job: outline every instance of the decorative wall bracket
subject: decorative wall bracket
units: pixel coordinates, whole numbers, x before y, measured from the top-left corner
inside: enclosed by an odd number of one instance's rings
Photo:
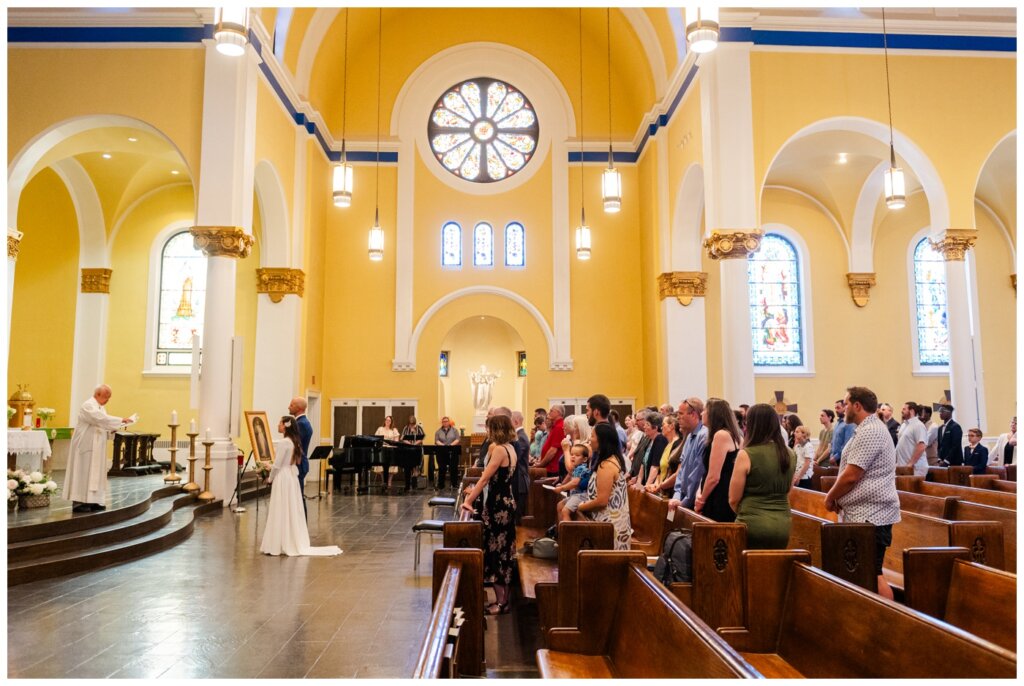
[[[1014,273],[1010,275],[1010,278],[1011,284],[1015,292],[1017,289],[1017,275],[1018,274]]]
[[[868,304],[870,297],[870,289],[876,285],[876,273],[847,273],[846,275],[852,298],[855,304],[859,307],[864,307]]]
[[[304,293],[304,273],[301,269],[281,268],[272,267],[270,268],[260,268],[256,269],[257,283],[257,293],[267,293],[273,303],[279,303],[286,294],[294,294],[302,297]]]
[[[23,236],[23,233],[15,229],[9,228],[7,234],[7,250],[9,259],[17,259],[20,248],[20,242]]]
[[[967,251],[973,247],[977,239],[977,231],[972,229],[947,229],[938,240],[930,239],[931,246],[937,251],[942,253],[946,261],[963,261]]]
[[[758,251],[764,232],[758,228],[751,230],[714,230],[709,237],[704,240],[703,245],[709,257],[714,260],[727,259],[746,259],[749,255]]]
[[[415,364],[411,362],[402,362],[392,359],[392,371],[397,372],[414,372],[416,368]]]
[[[81,292],[86,293],[110,293],[110,281],[113,270],[106,268],[81,268]]]
[[[192,226],[190,231],[194,238],[194,248],[200,250],[208,257],[224,257],[245,258],[250,254],[253,238],[240,227],[202,226]]]
[[[707,272],[684,272],[680,271],[660,274],[658,280],[659,299],[663,300],[669,297],[675,297],[681,305],[688,306],[692,301],[694,297],[704,297],[706,292],[706,285],[708,276]]]

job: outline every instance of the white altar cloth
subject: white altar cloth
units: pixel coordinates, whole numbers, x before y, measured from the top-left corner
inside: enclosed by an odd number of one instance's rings
[[[16,455],[16,461],[17,467],[31,471],[42,471],[43,459],[48,459],[51,455],[51,448],[45,432],[32,430],[28,431],[23,431],[19,429],[8,429],[7,436],[7,453]]]

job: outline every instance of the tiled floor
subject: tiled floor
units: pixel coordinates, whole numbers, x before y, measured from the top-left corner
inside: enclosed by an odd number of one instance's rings
[[[420,574],[413,574],[413,523],[431,514],[425,503],[431,492],[419,491],[410,496],[334,495],[308,502],[312,545],[338,544],[345,554],[332,558],[277,558],[262,555],[257,551],[267,512],[267,500],[246,503],[245,514],[224,513],[198,519],[194,535],[182,545],[148,558],[105,570],[13,587],[8,592],[8,673],[10,677],[261,677],[377,677],[406,678],[411,674],[430,613],[430,536],[424,539]],[[535,620],[516,615],[488,619],[488,665],[528,676],[533,668],[532,650],[515,636],[535,631]],[[500,665],[501,657],[490,651],[495,639],[506,636],[517,641],[510,664]]]

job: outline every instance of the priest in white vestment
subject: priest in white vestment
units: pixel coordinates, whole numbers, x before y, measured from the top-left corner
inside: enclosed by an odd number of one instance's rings
[[[132,422],[132,418],[110,417],[104,407],[112,395],[110,386],[100,385],[95,390],[92,398],[88,399],[80,409],[70,449],[64,487],[64,496],[73,502],[73,512],[101,511],[105,509],[107,481],[105,444],[109,433]]]

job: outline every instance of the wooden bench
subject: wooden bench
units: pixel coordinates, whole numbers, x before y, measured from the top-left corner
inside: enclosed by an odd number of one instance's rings
[[[630,518],[630,524],[633,530],[630,542],[630,550],[640,550],[650,557],[660,555],[664,539],[669,530],[674,528],[667,518],[668,512],[668,501],[654,494],[634,488],[627,488]]]
[[[453,678],[465,675],[478,677],[484,675],[483,550],[457,549],[441,549],[434,552],[432,597],[433,608],[426,635],[422,644],[412,678],[421,679]]]
[[[969,486],[969,478],[973,473],[973,467],[957,465],[946,467],[942,467],[930,466],[927,472],[930,482],[964,486]]]
[[[845,580],[869,590],[877,590],[877,579],[874,569],[875,555],[874,526],[863,523],[839,523],[836,513],[826,511],[823,492],[795,487],[789,493],[792,518],[788,549],[806,549],[811,555],[811,564]]]
[[[550,479],[545,469],[531,467],[529,474],[528,506],[527,514],[523,516],[519,526],[539,533],[530,538],[536,538],[557,522],[557,514],[556,505],[562,498],[558,493],[543,487]]]
[[[906,589],[905,594],[906,604],[914,609],[953,625],[1011,651],[1016,652],[1016,575],[971,562],[969,549],[958,547],[937,547],[933,548],[913,548],[903,551]]]
[[[579,554],[578,594],[590,600],[579,605],[577,626],[548,630],[548,648],[537,651],[537,661],[542,679],[571,678],[757,678],[761,676],[689,609],[668,592],[644,567],[647,558],[640,552],[584,551]]]
[[[838,475],[839,468],[835,466],[824,467],[816,465],[812,465],[811,484],[812,490],[821,490],[821,477],[830,476],[834,477]]]
[[[578,576],[578,553],[582,550],[612,550],[614,545],[614,526],[609,522],[581,522],[561,522],[558,526],[558,560],[537,560],[529,574],[534,578],[533,589],[537,601],[540,626],[542,631],[552,627],[575,626],[579,599],[577,582]],[[541,574],[547,572],[547,579],[541,579]]]
[[[973,488],[925,481],[923,476],[898,476],[896,480],[896,486],[898,490],[937,496],[955,496],[966,502],[971,502],[1009,509],[1016,510],[1016,494],[997,491],[989,489]]]
[[[1000,479],[1009,481],[1016,482],[1016,464],[1008,464],[1010,465],[992,466],[986,467],[986,473],[997,475]]]
[[[973,473],[969,478],[968,486],[974,488],[987,489],[1005,492],[1017,493],[1016,482],[1000,479],[997,475],[987,474],[978,475]]]
[[[744,609],[748,624],[744,627],[719,629],[719,633],[758,671],[770,678],[1013,678],[1017,671],[1015,654],[932,618],[811,567],[807,553],[800,551],[746,551],[743,555],[747,578],[758,580],[744,589]]]
[[[1004,568],[1011,571],[1016,571],[1016,534],[1017,520],[1015,511],[981,504],[966,502],[954,496],[930,496],[898,490],[901,510],[914,512],[952,521],[996,521],[1002,524]],[[980,562],[980,559],[972,561]]]

